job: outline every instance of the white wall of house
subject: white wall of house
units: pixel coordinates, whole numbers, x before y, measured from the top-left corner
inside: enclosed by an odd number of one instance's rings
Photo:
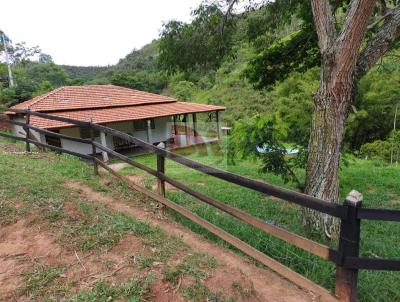
[[[13,134],[19,137],[26,137],[26,135],[25,131],[22,126],[12,124],[12,130]],[[36,132],[37,131],[30,130],[31,135],[35,137],[38,141],[41,141],[41,137],[40,133]],[[15,118],[12,120],[19,122],[25,123],[25,118],[20,117],[22,118]]]
[[[61,145],[64,149],[82,154],[91,154],[92,152],[92,145],[73,141],[65,139],[61,139]],[[66,128],[60,129],[60,134],[62,134],[74,137],[80,137],[80,131],[79,127],[74,127],[72,128]],[[100,142],[100,138],[96,138],[96,141]]]

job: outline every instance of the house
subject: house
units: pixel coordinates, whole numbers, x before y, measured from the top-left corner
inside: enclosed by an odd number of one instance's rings
[[[194,144],[206,141],[217,140],[220,135],[220,113],[226,108],[219,106],[182,102],[180,102],[173,98],[127,88],[111,85],[89,85],[85,86],[65,86],[11,107],[15,109],[22,109],[46,113],[58,116],[85,121],[91,121],[127,133],[145,141],[155,144],[163,142],[168,146],[178,146]],[[81,127],[63,122],[46,119],[31,115],[30,122],[33,126],[73,137],[90,138],[91,134],[89,128]],[[33,138],[41,142],[60,147],[83,154],[91,154],[93,149],[90,145],[50,136],[31,131]],[[197,129],[198,114],[213,114],[216,118],[216,136],[212,138],[201,138]],[[95,132],[95,140],[116,151],[136,147],[126,141],[103,133]],[[18,121],[25,121],[25,116],[10,111],[6,113],[10,119],[14,119]],[[25,132],[21,126],[13,125],[13,132],[19,136],[25,136]]]

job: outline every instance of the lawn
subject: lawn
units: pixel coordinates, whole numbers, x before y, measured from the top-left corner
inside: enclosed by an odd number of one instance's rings
[[[270,236],[215,209],[196,200],[183,192],[169,188],[167,192],[167,197],[253,246],[326,288],[332,289],[334,285],[335,266],[330,263]],[[302,227],[301,209],[294,205],[206,175],[182,166],[167,159],[166,164],[166,174],[171,177],[184,183],[189,186],[214,198],[233,206],[261,219],[288,229],[296,233],[335,247],[337,242],[329,242],[315,234],[310,234]],[[400,176],[400,168],[388,166],[379,162],[362,160],[353,158],[349,160],[349,164],[341,169],[341,196],[342,200],[353,188],[364,194],[363,207],[373,207],[400,208],[400,187],[398,183]],[[400,224],[387,222],[362,222],[361,255],[371,257],[400,258]],[[400,301],[400,290],[397,285],[400,284],[400,272],[361,271],[359,279],[359,301]],[[259,173],[258,162],[241,161],[233,165],[227,165],[224,155],[209,147],[205,149],[193,149],[185,154],[190,158],[211,166],[221,168],[234,173],[286,187],[291,188],[292,184],[284,184],[280,178],[274,175]],[[128,167],[121,171],[127,175],[143,175],[142,184],[149,188],[154,188],[155,178],[135,168]],[[205,236],[222,244],[227,245],[205,230],[177,214],[173,214],[177,220]],[[147,155],[134,158],[140,162],[155,169],[156,159],[154,155]]]
[[[143,195],[133,192],[123,183],[108,175],[94,176],[92,168],[85,163],[71,156],[59,155],[52,153],[23,153],[23,144],[12,144],[0,139],[0,258],[2,270],[0,294],[0,301],[69,301],[73,302],[144,301],[155,295],[154,288],[160,286],[163,296],[178,293],[184,301],[202,301],[209,300],[222,302],[235,301],[234,297],[241,294],[233,288],[230,293],[209,290],[208,282],[212,282],[213,273],[222,266],[212,256],[194,250],[179,238],[169,235],[162,229],[122,212],[114,211],[98,200],[91,200],[65,185],[70,182],[78,183],[96,192],[127,204],[139,204],[142,209],[146,200]],[[14,278],[16,287],[11,294],[7,287],[15,285],[8,278]],[[159,299],[164,299],[157,292]]]

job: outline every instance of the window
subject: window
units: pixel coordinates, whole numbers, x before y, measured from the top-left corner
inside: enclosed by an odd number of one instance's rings
[[[143,131],[147,129],[147,120],[138,120],[133,122],[134,124],[134,130],[137,131]],[[154,119],[151,119],[151,129],[155,129],[155,124]]]
[[[60,137],[53,136],[50,134],[46,134],[45,137],[46,143],[49,145],[62,148],[61,141]],[[58,133],[59,133],[58,129],[51,132]]]
[[[84,139],[90,139],[91,137],[91,128],[87,126],[81,126],[80,129],[80,137]],[[98,130],[94,129],[94,137],[98,137],[100,136],[100,132]]]

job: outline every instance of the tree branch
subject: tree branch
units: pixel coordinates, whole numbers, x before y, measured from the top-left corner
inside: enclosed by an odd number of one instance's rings
[[[365,47],[361,52],[358,57],[356,74],[359,79],[367,73],[374,64],[389,50],[391,45],[394,41],[400,37],[400,5],[394,8],[387,11],[388,16],[385,19],[384,23],[375,36],[369,41]]]
[[[367,28],[368,22],[375,6],[376,0],[351,0],[349,11],[346,16],[343,28],[336,41],[336,46],[338,50],[337,54],[339,73],[348,74],[352,74],[353,69],[358,55],[358,51]]]
[[[311,2],[313,15],[315,26],[317,33],[319,42],[319,46],[322,54],[332,46],[334,41],[336,37],[336,31],[331,7],[328,0],[312,0]]]
[[[231,0],[228,7],[226,12],[222,20],[221,27],[221,37],[223,37],[225,28],[225,24],[227,23],[229,16],[230,16],[234,6],[238,0]]]
[[[385,14],[379,17],[372,23],[367,26],[367,30],[371,30],[372,29],[386,18],[389,16],[390,16],[390,11],[389,13],[385,13]]]

